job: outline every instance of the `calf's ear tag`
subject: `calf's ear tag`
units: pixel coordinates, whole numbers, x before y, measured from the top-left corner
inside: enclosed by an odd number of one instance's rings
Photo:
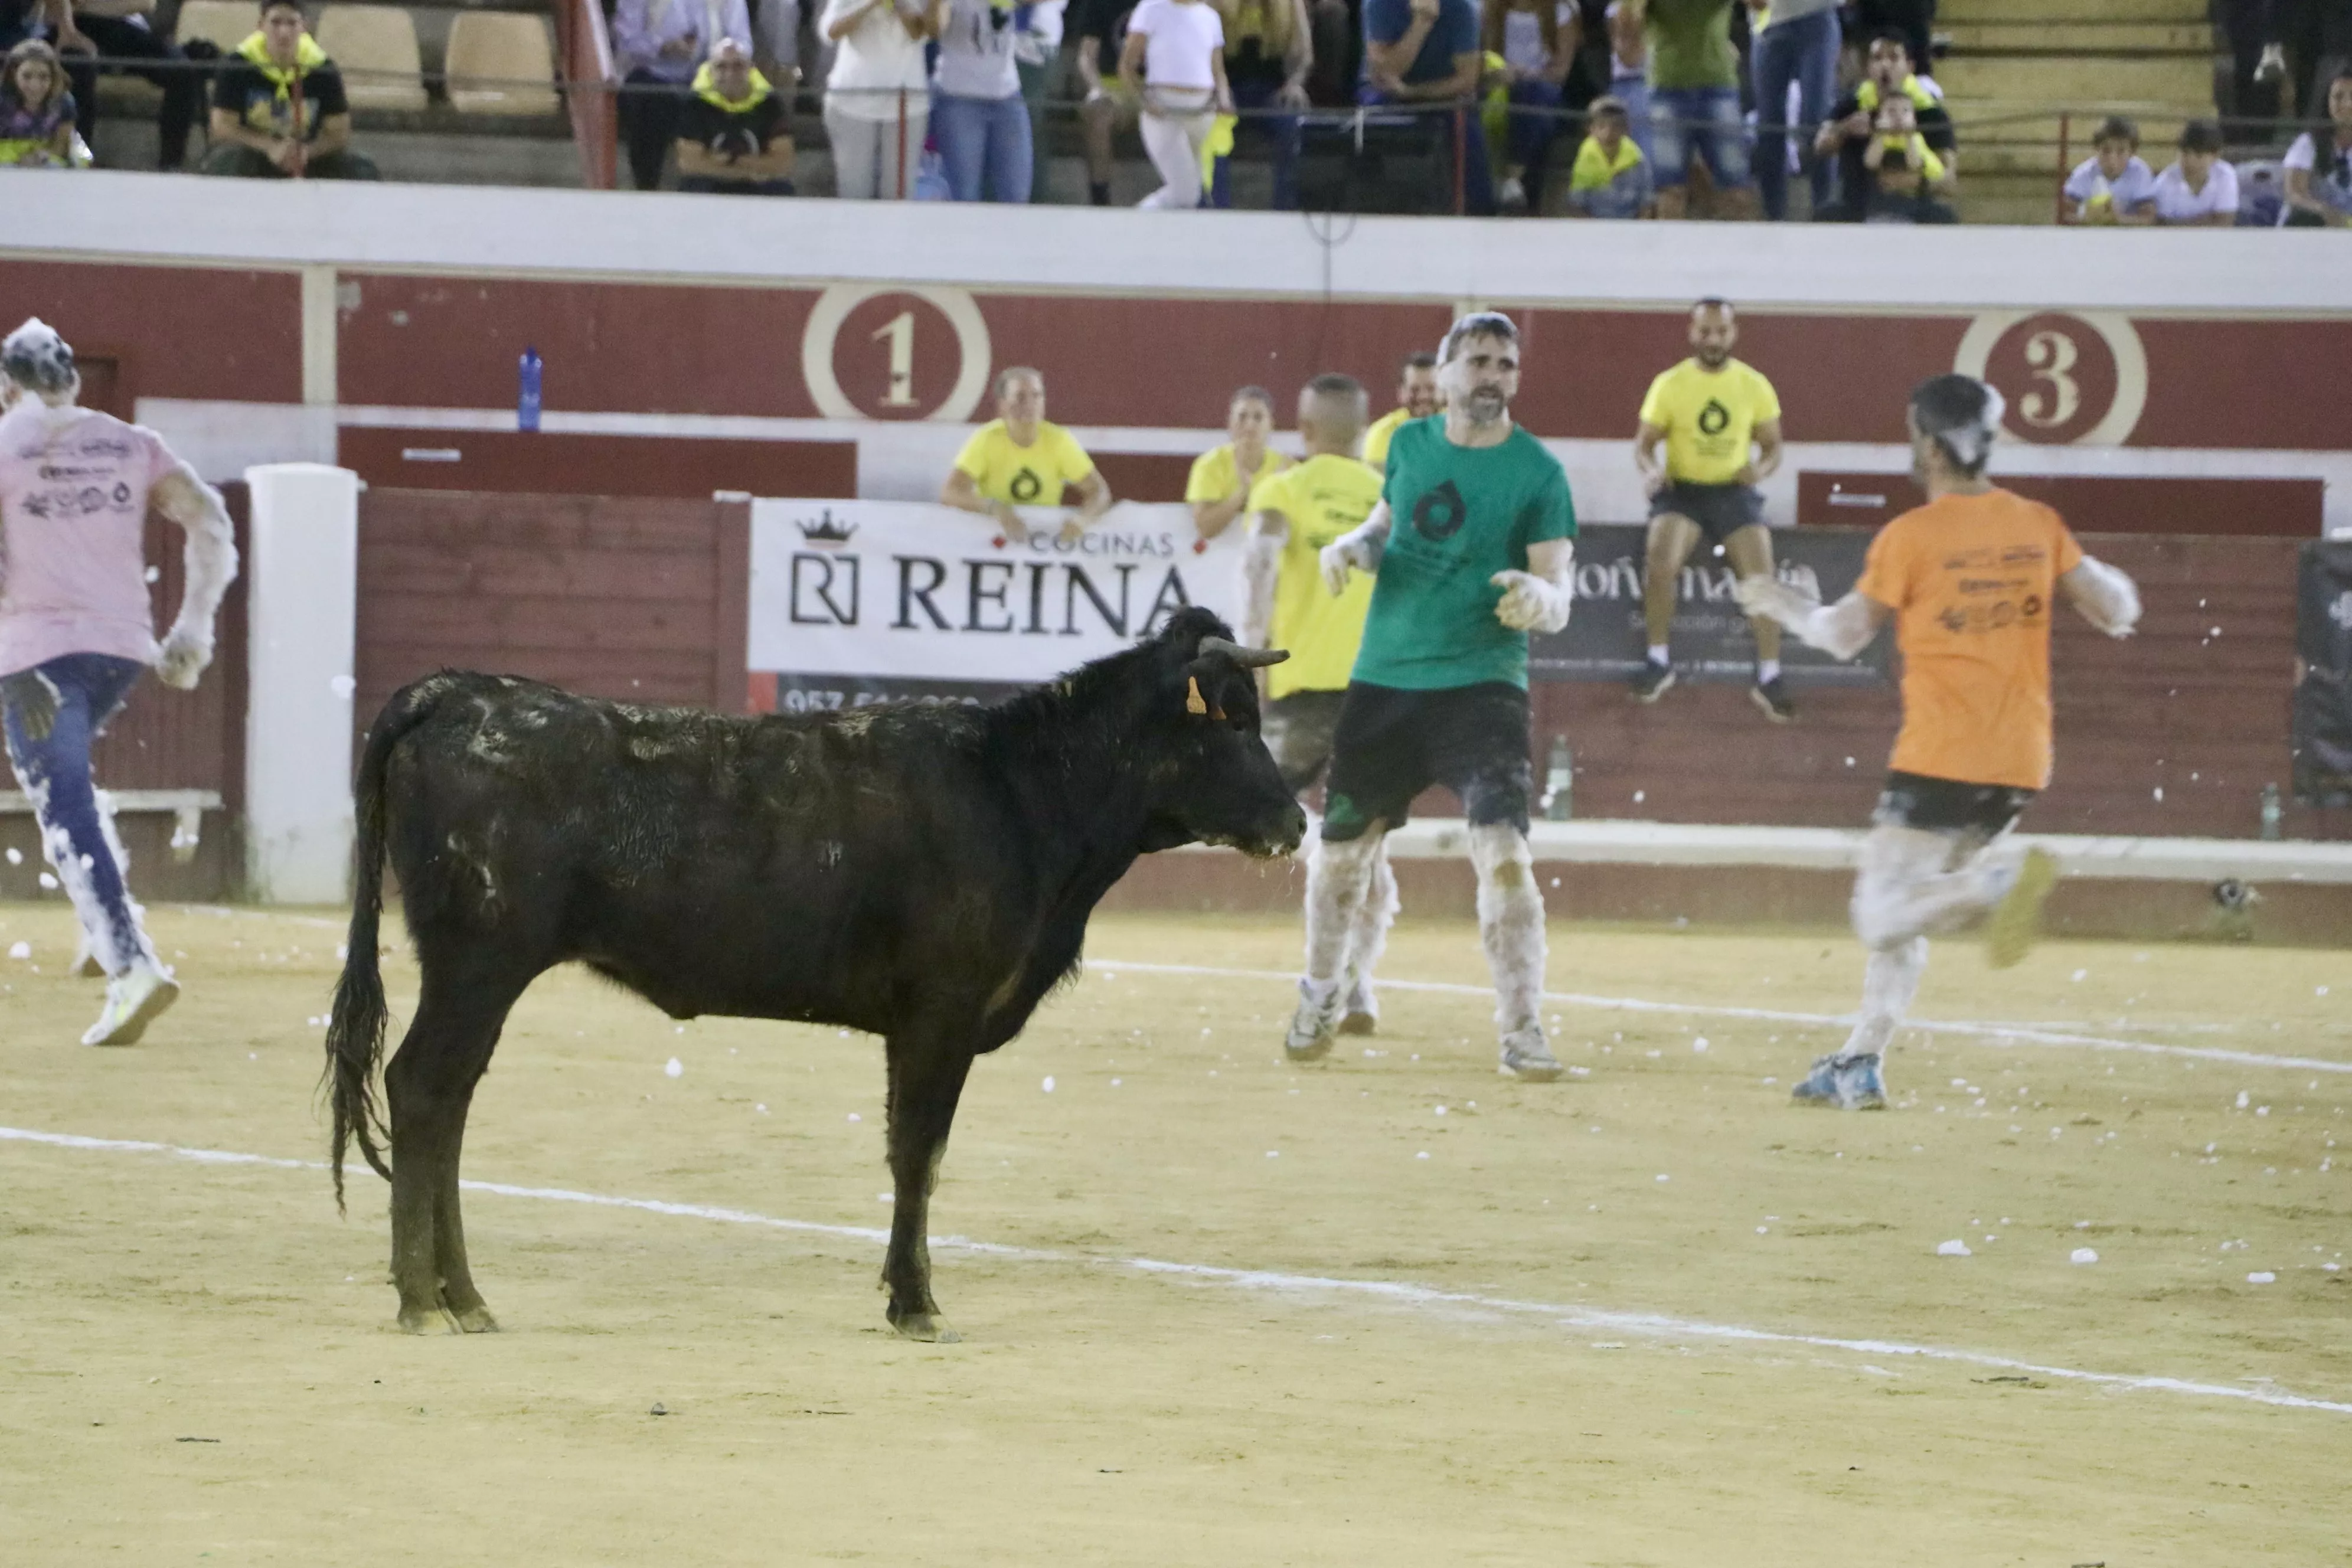
[[[1195,715],[1206,715],[1210,710],[1199,688],[1197,677],[1188,677],[1188,693],[1186,704],[1186,712]]]

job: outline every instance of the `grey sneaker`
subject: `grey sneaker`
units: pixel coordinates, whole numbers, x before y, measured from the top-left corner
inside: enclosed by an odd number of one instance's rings
[[[1376,995],[1370,980],[1358,975],[1345,986],[1337,1032],[1343,1035],[1368,1036],[1378,1032],[1379,1008]]]
[[[1853,1110],[1884,1110],[1885,1106],[1881,1058],[1874,1054],[1842,1058],[1834,1054],[1817,1058],[1809,1076],[1792,1090],[1792,1100],[1799,1104]]]
[[[1498,1071],[1505,1076],[1535,1082],[1549,1082],[1560,1078],[1564,1069],[1549,1049],[1540,1026],[1531,1026],[1505,1037],[1501,1043]]]
[[[1284,1041],[1285,1055],[1293,1062],[1310,1062],[1323,1058],[1332,1048],[1339,1020],[1341,998],[1337,984],[1331,985],[1327,995],[1318,999],[1313,982],[1302,979],[1299,984],[1299,1003]]]
[[[1662,664],[1645,659],[1643,668],[1635,674],[1631,683],[1631,691],[1634,700],[1645,704],[1654,703],[1676,683],[1676,674],[1670,664]]]

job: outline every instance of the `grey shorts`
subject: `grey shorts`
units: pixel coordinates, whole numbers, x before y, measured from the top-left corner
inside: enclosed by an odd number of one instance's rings
[[[1720,544],[1742,529],[1762,524],[1762,500],[1758,490],[1735,484],[1709,485],[1677,481],[1667,484],[1652,499],[1649,515],[1653,518],[1669,514],[1682,515],[1696,522],[1709,543]]]
[[[1262,710],[1261,732],[1286,785],[1295,794],[1312,786],[1328,764],[1345,691],[1297,691],[1271,700]]]

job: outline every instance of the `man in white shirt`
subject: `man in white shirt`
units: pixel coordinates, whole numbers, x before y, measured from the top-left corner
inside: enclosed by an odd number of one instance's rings
[[[2189,121],[2180,134],[2179,158],[2156,178],[2153,194],[2156,221],[2159,226],[2231,226],[2236,223],[2240,199],[2239,179],[2233,166],[2220,156],[2223,141],[2220,125],[2211,121]]]

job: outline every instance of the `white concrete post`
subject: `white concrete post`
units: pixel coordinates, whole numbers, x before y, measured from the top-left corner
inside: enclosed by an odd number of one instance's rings
[[[354,824],[351,786],[356,618],[357,476],[350,470],[315,463],[256,466],[245,470],[251,495],[250,547],[247,566],[250,648],[246,744],[247,879],[251,897],[269,903],[337,903],[348,900]]]

